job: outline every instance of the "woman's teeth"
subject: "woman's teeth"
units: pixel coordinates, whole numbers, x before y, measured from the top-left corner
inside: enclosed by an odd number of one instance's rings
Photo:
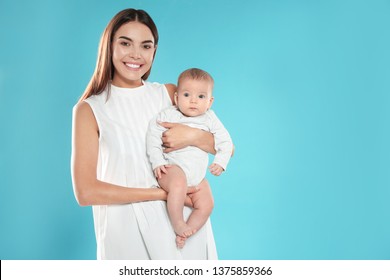
[[[134,69],[140,68],[140,65],[136,64],[125,63],[127,64],[125,65],[131,68],[135,68]]]

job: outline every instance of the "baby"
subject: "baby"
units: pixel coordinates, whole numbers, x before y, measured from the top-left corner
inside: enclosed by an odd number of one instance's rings
[[[214,175],[218,176],[225,170],[233,151],[233,144],[229,134],[215,114],[210,108],[213,102],[212,92],[214,83],[213,78],[205,71],[195,68],[191,68],[180,74],[175,99],[176,106],[172,106],[159,113],[157,117],[151,120],[147,135],[147,152],[159,185],[168,193],[167,202],[168,213],[176,235],[176,243],[179,248],[183,247],[186,239],[192,235],[204,225],[211,213],[213,206],[213,200],[211,192],[206,192],[193,204],[194,208],[186,223],[183,217],[183,209],[188,186],[197,186],[205,177],[208,164],[208,153],[196,147],[191,146],[168,153],[164,153],[161,140],[162,134],[166,129],[158,124],[158,122],[168,122],[179,123],[211,132],[214,136],[216,154],[213,162],[209,167],[210,172]]]

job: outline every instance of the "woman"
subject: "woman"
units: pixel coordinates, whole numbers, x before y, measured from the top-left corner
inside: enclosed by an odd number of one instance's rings
[[[73,117],[72,176],[75,195],[79,204],[83,206],[92,205],[97,245],[97,259],[217,259],[212,229],[209,222],[196,234],[187,240],[186,246],[181,250],[176,248],[174,232],[170,224],[166,208],[166,193],[158,187],[146,155],[145,138],[149,120],[162,109],[172,104],[175,86],[146,82],[150,73],[158,42],[158,33],[154,22],[146,12],[141,10],[127,9],[120,12],[109,22],[101,38],[95,71],[81,99],[74,108]],[[168,130],[163,136],[163,142],[168,152],[188,146],[196,146],[208,152],[214,153],[214,140],[212,134],[182,125],[166,123]],[[189,189],[187,205],[196,200],[200,193],[210,191],[207,181],[203,180],[197,188]],[[189,215],[191,209],[187,208],[184,215]]]

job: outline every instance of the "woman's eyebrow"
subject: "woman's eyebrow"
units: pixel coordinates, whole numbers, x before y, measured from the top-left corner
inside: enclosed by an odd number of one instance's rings
[[[117,39],[124,39],[132,42],[134,41],[130,38],[125,36],[121,36]],[[141,43],[150,43],[154,44],[155,43],[151,40],[146,40]]]

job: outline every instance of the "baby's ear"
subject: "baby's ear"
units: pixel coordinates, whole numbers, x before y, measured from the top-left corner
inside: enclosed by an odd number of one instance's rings
[[[214,97],[211,97],[210,99],[210,103],[208,109],[210,109],[213,103],[214,99]]]
[[[176,91],[174,94],[174,104],[172,105],[177,105],[178,101],[177,102],[178,95]]]

